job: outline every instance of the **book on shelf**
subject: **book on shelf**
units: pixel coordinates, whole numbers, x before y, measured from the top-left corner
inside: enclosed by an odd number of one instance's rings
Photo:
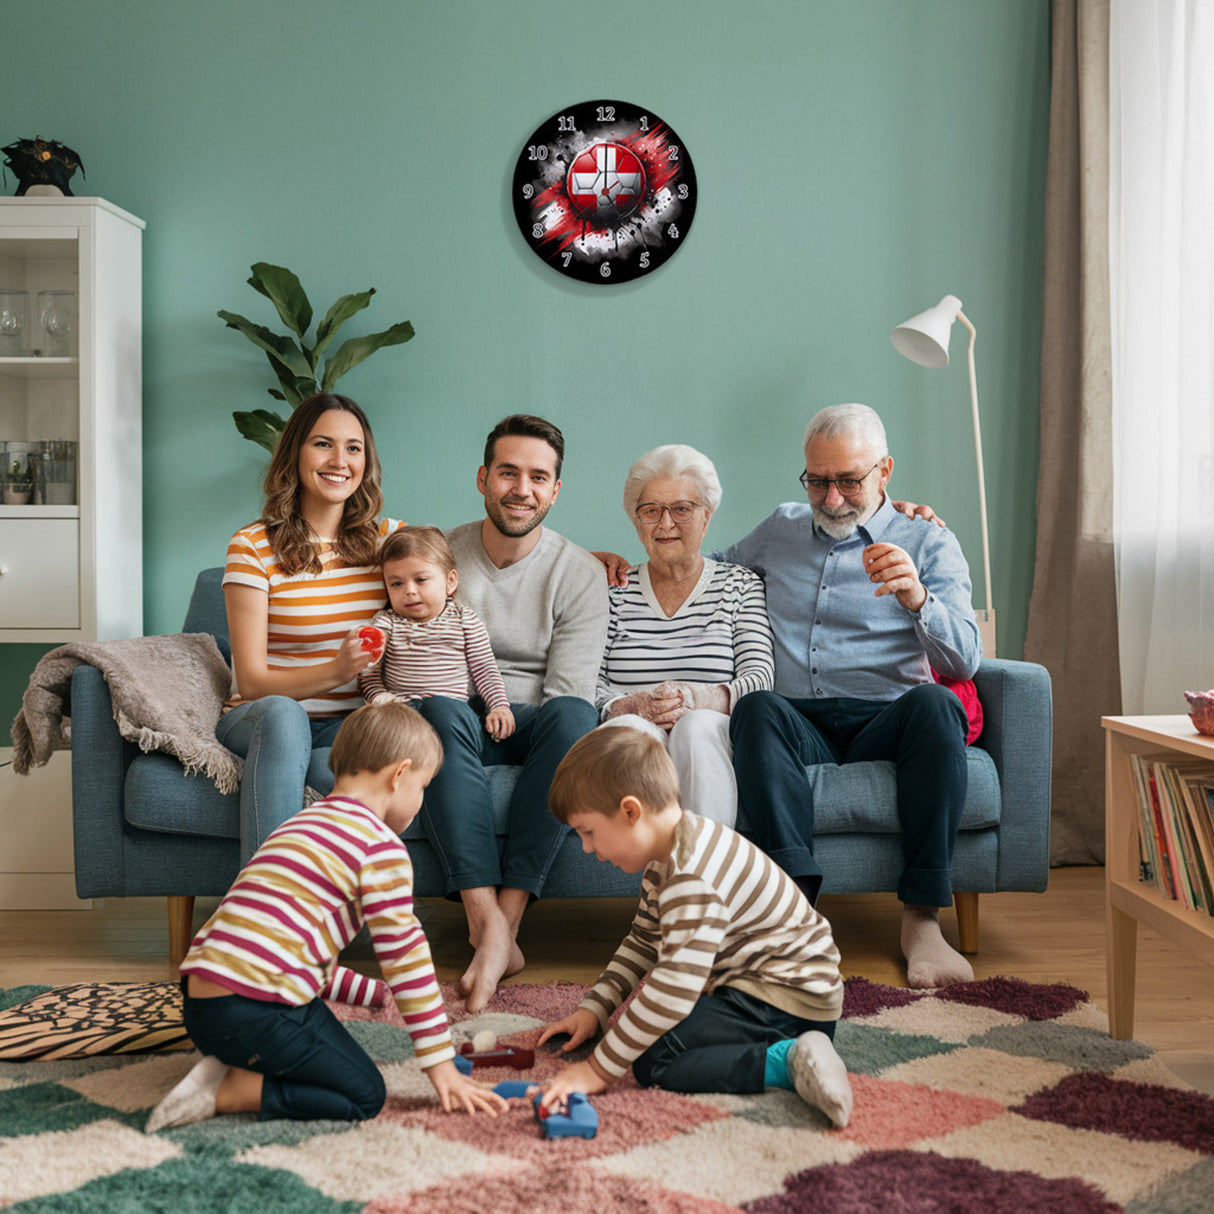
[[[1167,753],[1130,756],[1139,816],[1140,879],[1166,897],[1182,902],[1186,907],[1214,915],[1214,762]]]

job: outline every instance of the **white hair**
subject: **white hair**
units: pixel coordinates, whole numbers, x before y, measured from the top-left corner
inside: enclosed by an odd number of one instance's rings
[[[635,461],[630,468],[626,478],[623,493],[623,503],[626,514],[632,520],[642,492],[648,483],[658,477],[687,477],[696,482],[701,501],[707,507],[710,516],[714,514],[721,500],[722,492],[717,472],[711,460],[696,449],[684,444],[666,444],[653,449]]]
[[[806,429],[802,449],[807,453],[812,440],[819,437],[834,438],[842,436],[855,437],[864,441],[876,458],[883,459],[888,456],[888,445],[884,427],[877,413],[865,404],[851,403],[823,408],[813,416]]]

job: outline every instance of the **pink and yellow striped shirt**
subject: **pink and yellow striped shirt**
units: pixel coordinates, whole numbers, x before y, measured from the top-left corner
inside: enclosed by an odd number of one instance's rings
[[[412,907],[413,872],[408,852],[398,835],[360,801],[334,795],[297,813],[268,836],[194,940],[180,970],[184,974],[198,974],[244,997],[299,1006],[319,996],[343,997],[348,1001],[370,1003],[375,985],[337,964],[338,955],[366,923],[384,978],[409,1031],[423,1070],[455,1056],[427,939]]]

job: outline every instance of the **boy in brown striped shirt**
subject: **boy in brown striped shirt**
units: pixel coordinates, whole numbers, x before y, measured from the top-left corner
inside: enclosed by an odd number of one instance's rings
[[[604,728],[578,740],[558,767],[548,795],[552,813],[580,835],[584,849],[628,872],[644,871],[640,901],[630,932],[595,985],[572,1015],[547,1025],[538,1042],[567,1033],[566,1052],[604,1031],[604,1036],[587,1060],[572,1064],[544,1088],[543,1107],[559,1107],[571,1092],[601,1093],[631,1067],[640,1084],[684,1092],[758,1092],[769,1086],[792,1089],[840,1128],[847,1124],[853,1104],[846,1068],[833,1047],[834,1029],[842,1008],[843,986],[830,927],[787,875],[757,848],[728,827],[682,810],[675,770],[662,744],[640,731]],[[648,979],[613,1027],[607,1021],[643,979]]]

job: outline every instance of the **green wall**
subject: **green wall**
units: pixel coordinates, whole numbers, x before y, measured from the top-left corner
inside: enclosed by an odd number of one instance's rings
[[[793,496],[804,422],[820,405],[860,399],[883,413],[896,461],[894,491],[935,505],[959,534],[980,584],[981,560],[963,333],[956,333],[950,370],[932,373],[901,359],[887,339],[890,326],[953,292],[975,324],[1001,655],[1021,654],[1033,560],[1039,358],[1041,231],[1048,102],[1048,4],[1016,0],[755,0],[620,0],[606,7],[533,0],[352,0],[343,6],[309,0],[5,0],[3,142],[40,133],[76,148],[88,170],[75,192],[100,195],[144,219],[145,630],[179,629],[196,569],[221,562],[229,534],[258,512],[261,451],[235,434],[230,411],[267,405],[268,370],[259,353],[214,317],[222,307],[279,327],[270,305],[245,285],[249,264],[262,259],[295,268],[319,309],[343,292],[374,285],[380,293],[349,331],[411,319],[417,338],[358,367],[340,385],[369,409],[384,460],[390,513],[447,526],[481,513],[473,479],[485,433],[504,413],[524,409],[553,418],[568,436],[564,490],[550,522],[584,546],[639,551],[618,501],[628,463],[658,442],[690,441],[715,459],[726,491],[708,541],[724,545]],[[602,288],[567,281],[524,247],[508,198],[514,160],[531,130],[565,105],[601,97],[644,104],[676,128],[695,162],[700,196],[693,229],[679,255],[645,280]],[[11,718],[41,646],[0,646],[0,713]]]

